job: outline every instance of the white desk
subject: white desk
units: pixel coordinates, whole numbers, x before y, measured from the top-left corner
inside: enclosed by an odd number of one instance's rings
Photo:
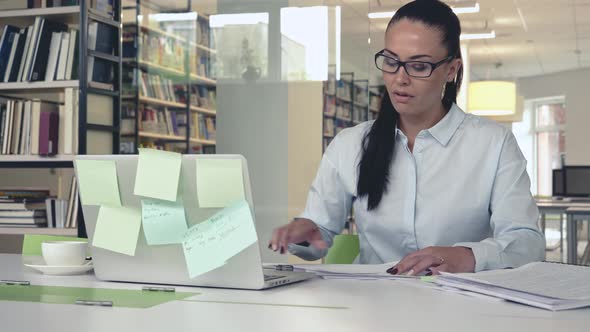
[[[568,242],[567,243],[567,263],[572,264],[577,264],[577,231],[575,227],[576,221],[581,219],[570,217],[568,216],[573,213],[568,214],[567,211],[582,211],[582,212],[577,215],[584,215],[583,211],[588,210],[590,210],[590,202],[584,202],[564,200],[540,199],[536,201],[539,211],[541,219],[541,227],[544,234],[545,232],[546,214],[559,214],[561,219],[564,213],[568,215],[566,226]],[[561,226],[560,228],[560,234],[561,232]]]
[[[250,291],[196,288],[177,288],[178,291],[201,292],[192,299],[204,302],[176,301],[145,309],[116,308],[18,302],[0,302],[0,324],[2,331],[58,331],[62,332],[95,331],[139,331],[143,332],[180,331],[270,331],[274,332],[303,331],[399,331],[497,332],[550,331],[587,332],[590,325],[590,308],[555,313],[512,303],[441,292],[415,281],[363,281],[314,279],[306,282],[264,291]],[[30,280],[31,284],[86,287],[123,288],[139,289],[140,285],[97,281],[92,275],[65,277],[44,276],[23,268],[20,255],[0,254],[0,279]],[[302,305],[301,307],[227,303],[240,302]],[[344,306],[348,309],[313,308],[304,306]]]

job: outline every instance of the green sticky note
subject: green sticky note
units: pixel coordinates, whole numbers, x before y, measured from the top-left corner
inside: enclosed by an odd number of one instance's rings
[[[139,210],[125,207],[113,207],[101,205],[98,215],[96,227],[93,239],[92,245],[101,248],[128,255],[134,256],[138,239],[141,223],[141,214]]]
[[[219,267],[225,264],[225,262],[251,245],[257,243],[257,236],[255,226],[248,203],[244,201],[241,201],[217,213],[213,216],[205,221],[195,225],[188,230],[182,243],[189,277],[193,278]]]
[[[181,243],[188,228],[187,226],[183,202],[180,200],[177,202],[171,202],[158,200],[144,199],[142,202],[142,225],[146,240],[149,245],[155,245],[174,244]]]
[[[175,202],[177,194],[182,160],[181,154],[177,153],[152,149],[139,149],[139,154],[136,177],[135,181],[134,194],[142,196]]]
[[[204,159],[197,159],[197,191],[199,207],[204,208],[216,208],[225,207],[245,199],[242,168],[242,162],[238,159]]]
[[[121,205],[115,161],[101,160],[75,160],[76,166],[77,176],[79,183],[81,202],[85,205],[100,205],[121,206]]]

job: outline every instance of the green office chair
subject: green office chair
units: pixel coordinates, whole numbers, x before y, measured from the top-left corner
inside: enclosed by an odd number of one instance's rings
[[[334,241],[326,256],[325,255],[324,264],[352,264],[358,255],[360,251],[360,244],[358,235],[354,234],[341,234],[334,237]]]
[[[22,251],[22,255],[35,256],[42,256],[41,244],[46,241],[89,241],[85,238],[80,238],[68,236],[39,235],[34,235],[28,234],[24,236]]]

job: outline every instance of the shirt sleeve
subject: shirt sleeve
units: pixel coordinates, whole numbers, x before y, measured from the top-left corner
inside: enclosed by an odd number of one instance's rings
[[[352,194],[346,190],[337,166],[339,143],[337,136],[326,151],[321,161],[318,171],[309,191],[305,208],[299,218],[304,218],[312,220],[319,228],[324,240],[331,247],[334,236],[341,233],[345,225],[352,202]],[[289,251],[293,254],[307,260],[316,260],[321,258],[326,255],[327,249],[321,250],[311,246],[306,247],[293,244],[289,244]]]
[[[490,204],[491,217],[490,222],[494,236],[479,242],[458,243],[454,245],[471,248],[476,261],[475,272],[485,270],[500,269],[510,267],[517,267],[533,261],[539,261],[544,259],[545,249],[545,239],[537,224],[538,216],[538,209],[530,191],[530,182],[526,169],[526,161],[520,150],[512,133],[508,132],[504,140],[493,185]]]

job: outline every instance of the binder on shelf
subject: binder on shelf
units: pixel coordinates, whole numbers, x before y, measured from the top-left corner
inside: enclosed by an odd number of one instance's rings
[[[10,59],[15,38],[19,33],[20,29],[17,27],[9,25],[6,25],[3,30],[2,34],[0,38],[0,77],[3,78],[8,67],[8,63]]]

